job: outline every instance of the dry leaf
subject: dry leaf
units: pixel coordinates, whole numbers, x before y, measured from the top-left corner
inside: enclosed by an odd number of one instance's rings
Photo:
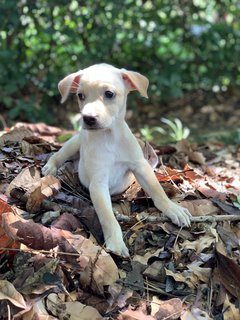
[[[34,144],[32,144],[26,141],[27,140],[22,140],[21,143],[21,150],[23,155],[27,155],[28,157],[30,156],[34,156],[39,155],[43,153],[43,148],[40,147]]]
[[[78,228],[82,228],[83,226],[79,219],[76,217],[69,213],[63,213],[55,220],[53,222],[50,226],[58,229],[65,230],[72,232],[76,230]]]
[[[219,211],[219,209],[215,206],[214,206],[210,200],[204,199],[196,199],[198,200],[185,201],[181,201],[180,205],[183,207],[187,208],[192,215],[194,216],[198,216],[213,215],[218,213]]]
[[[203,251],[208,248],[208,249],[216,242],[216,238],[214,235],[208,234],[201,236],[201,237],[194,241],[185,240],[181,245],[181,247],[185,249],[192,250],[196,251],[196,254],[200,254]]]
[[[55,316],[59,319],[80,320],[102,320],[103,318],[95,308],[88,306],[77,301],[69,302],[62,302],[58,296],[58,295],[53,293],[48,296],[47,300],[47,304],[48,308],[54,316]]]
[[[40,320],[58,320],[58,319],[50,315],[49,314],[46,309],[45,307],[45,303],[44,299],[42,299],[34,303],[30,309],[31,310],[26,310],[22,311],[15,315],[14,320],[16,317],[16,319],[20,318],[22,320],[35,320],[33,319]]]
[[[181,316],[181,320],[213,320],[206,312],[198,308],[194,307],[192,307],[191,310],[188,310],[184,312]]]
[[[52,126],[47,125],[44,123],[38,123],[32,124],[30,123],[18,122],[12,129],[16,130],[16,128],[21,129],[26,129],[34,133],[36,133],[40,135],[49,135],[51,136],[60,134],[62,131],[60,128]]]
[[[226,200],[226,195],[227,197],[226,193],[222,192],[220,192],[216,190],[210,188],[205,185],[204,186],[200,186],[196,189],[200,192],[207,198],[212,198],[217,199],[223,202]]]
[[[29,183],[26,188],[26,192],[25,196],[27,197],[26,209],[31,213],[36,213],[40,208],[43,200],[54,195],[54,193],[61,188],[61,186],[60,181],[55,177],[50,175],[45,177],[41,178],[33,183]],[[24,186],[23,189],[25,189]]]
[[[6,193],[9,197],[12,190],[12,189],[17,188],[24,188],[25,192],[26,190],[27,192],[29,184],[31,186],[34,182],[38,181],[41,177],[40,176],[40,171],[34,167],[28,167],[26,168],[25,168],[12,180],[6,192]]]
[[[178,152],[182,152],[187,155],[190,161],[197,163],[201,165],[203,165],[205,162],[205,158],[202,153],[196,151],[192,149],[192,147],[190,144],[187,140],[184,139],[180,141],[176,144],[176,147]]]
[[[151,166],[153,168],[155,168],[157,165],[159,161],[158,162],[158,157],[153,147],[146,141],[144,144],[143,148],[142,146],[144,157],[148,162]],[[139,139],[138,140],[139,142]]]
[[[20,242],[24,244],[33,249],[41,249],[48,250],[56,247],[59,241],[60,237],[60,229],[58,232],[58,229],[54,230],[49,229],[40,224],[36,223],[32,221],[27,221],[23,219],[17,215],[11,212],[3,214],[2,220],[2,224],[3,228],[8,236],[12,239]]]
[[[147,315],[141,310],[133,310],[129,308],[130,309],[123,311],[125,312],[121,312],[121,315],[116,319],[121,320],[155,320],[157,319],[149,315]]]
[[[81,273],[80,282],[83,288],[89,288],[96,293],[100,294],[104,294],[104,286],[110,285],[117,281],[119,277],[118,273],[118,269],[111,256],[107,253],[99,246],[94,245],[90,239],[87,239],[79,235],[77,235],[68,240],[74,249],[80,254],[79,263],[83,270]]]
[[[151,315],[155,317],[157,320],[166,319],[171,320],[175,320],[179,318],[182,312],[182,302],[180,299],[176,298],[164,301],[159,299],[155,297],[153,297],[153,299],[151,303],[152,308],[152,312]]]
[[[192,276],[189,272],[189,274],[186,278],[186,274],[174,272],[165,268],[166,275],[169,276],[173,277],[174,280],[178,282],[186,283],[189,287],[194,289],[195,287],[196,286],[192,283],[194,282],[192,278]]]
[[[27,306],[23,297],[15,288],[9,281],[5,280],[0,280],[0,300],[8,300],[17,307],[25,309]]]
[[[217,267],[219,274],[220,279],[225,288],[234,296],[237,298],[240,298],[240,266],[232,259],[227,256],[226,255],[222,246],[220,242],[218,242],[216,246],[216,251]]]
[[[113,283],[115,284],[110,285],[108,289],[108,293],[110,294],[110,298],[109,296],[108,301],[111,310],[115,308],[118,307],[122,309],[127,304],[127,300],[133,296],[134,292],[133,290],[128,289],[128,288],[117,283]]]
[[[25,138],[25,137],[29,137],[33,135],[33,133],[29,130],[25,128],[12,128],[14,129],[4,134],[0,137],[0,148],[9,142],[13,143],[14,142],[18,142]]]
[[[239,320],[240,318],[240,309],[235,306],[234,304],[229,301],[229,297],[227,295],[225,299],[223,309],[225,310],[224,313],[224,320]]]
[[[3,227],[2,226],[2,215],[7,212],[12,212],[12,207],[8,204],[4,200],[0,199],[0,248],[11,248],[14,244],[13,240],[8,235],[5,231]],[[1,254],[1,250],[0,252]]]

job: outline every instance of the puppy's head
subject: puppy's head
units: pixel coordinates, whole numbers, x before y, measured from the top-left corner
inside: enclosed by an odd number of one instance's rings
[[[70,93],[75,93],[77,96],[80,109],[82,116],[82,127],[85,129],[92,130],[110,128],[116,119],[123,119],[125,115],[127,94],[133,90],[138,90],[142,96],[147,97],[147,90],[149,82],[147,78],[136,72],[123,69],[118,69],[112,66],[105,64],[97,64],[69,75],[59,82],[58,87],[62,97],[61,103],[64,103]]]

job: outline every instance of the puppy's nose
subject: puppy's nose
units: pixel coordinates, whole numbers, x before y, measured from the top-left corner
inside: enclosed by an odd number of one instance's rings
[[[97,123],[97,118],[93,116],[85,116],[87,115],[83,116],[83,120],[86,125],[91,126],[95,126]]]

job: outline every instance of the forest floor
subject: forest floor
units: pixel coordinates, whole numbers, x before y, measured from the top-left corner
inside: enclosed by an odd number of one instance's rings
[[[76,166],[78,158],[66,163],[58,172],[57,177],[42,177],[41,170],[48,157],[60,147],[62,139],[73,133],[43,124],[18,124],[10,130],[6,130],[0,139],[0,319],[9,319],[14,316],[20,319],[32,319],[37,316],[43,319],[77,319],[160,320],[239,319],[240,275],[239,251],[240,247],[240,142],[226,143],[217,137],[200,142],[184,140],[174,143],[161,145],[154,142],[154,150],[149,144],[145,144],[144,153],[150,163],[158,161],[155,173],[169,197],[192,212],[192,224],[190,228],[179,229],[159,214],[148,196],[136,182],[123,194],[112,198],[114,212],[123,230],[125,241],[130,251],[131,259],[125,259],[105,250],[101,227],[88,195],[78,182]],[[187,100],[162,106],[158,116],[178,118],[197,135],[208,127],[213,129],[226,128],[227,131],[239,127],[239,98],[229,96],[218,102],[218,107],[213,108],[213,102],[200,103],[198,113]],[[137,132],[147,121],[149,126],[159,126],[155,110],[146,107],[145,112],[139,109],[137,120],[133,122],[131,111],[127,116]]]
[[[161,104],[141,105],[141,101],[139,101],[140,107],[134,108],[134,111],[128,111],[127,116],[127,120],[132,129],[137,133],[146,125],[149,127],[166,127],[161,120],[162,117],[170,119],[179,118],[184,125],[190,129],[190,137],[196,141],[204,141],[216,138],[216,140],[222,139],[225,142],[234,142],[233,140],[237,135],[236,130],[240,130],[240,94],[235,91],[223,93],[218,93],[198,91],[186,94],[181,98],[173,99]],[[155,132],[154,139],[157,139],[159,143],[167,139]]]

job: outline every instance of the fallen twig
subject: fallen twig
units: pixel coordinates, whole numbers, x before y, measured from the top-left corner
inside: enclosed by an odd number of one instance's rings
[[[214,215],[210,216],[193,216],[190,218],[191,222],[206,222],[225,221],[240,221],[240,215]],[[138,215],[140,220],[144,220],[148,222],[166,222],[170,220],[166,217],[160,216],[153,216],[152,214],[147,216],[147,212],[143,212]]]

